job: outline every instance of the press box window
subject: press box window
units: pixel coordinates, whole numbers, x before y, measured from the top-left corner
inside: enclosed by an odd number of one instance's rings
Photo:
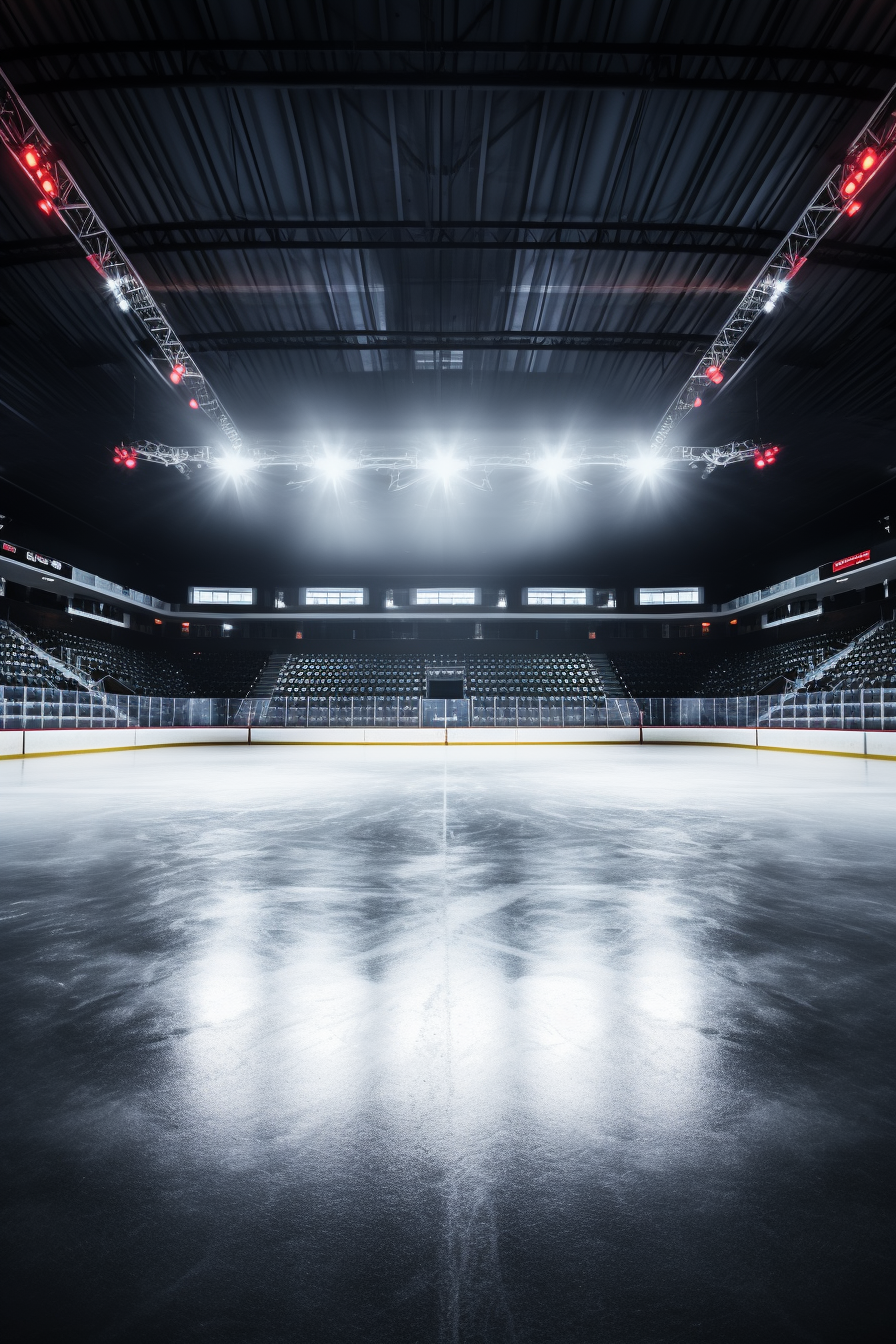
[[[410,590],[410,605],[438,606],[475,605],[481,605],[481,589],[475,588],[419,588]]]
[[[254,605],[256,600],[256,590],[249,588],[203,588],[195,587],[189,589],[189,601],[191,605]]]
[[[524,589],[522,595],[523,605],[534,606],[565,607],[577,606],[582,607],[598,606],[604,608],[616,608],[615,590],[603,590],[597,593],[592,588],[558,588],[542,587]]]
[[[369,599],[368,589],[363,588],[308,587],[299,590],[299,605],[336,607],[349,606],[363,606],[367,604]]]
[[[692,587],[688,588],[636,588],[635,599],[637,605],[648,606],[701,605],[704,599],[704,588]]]

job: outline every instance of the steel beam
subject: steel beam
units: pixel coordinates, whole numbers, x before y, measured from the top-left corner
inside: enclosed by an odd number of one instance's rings
[[[779,233],[726,226],[694,226],[686,224],[637,224],[498,221],[489,222],[461,221],[432,224],[408,221],[208,221],[187,221],[116,227],[116,235],[132,254],[198,253],[222,251],[304,251],[323,250],[512,252],[516,251],[629,252],[650,254],[763,257],[782,240]],[[819,246],[814,259],[824,264],[885,274],[896,274],[896,249],[830,241]],[[65,237],[45,237],[0,242],[0,268],[77,258],[84,255],[77,242]]]
[[[195,352],[271,350],[465,350],[537,350],[679,353],[691,353],[702,349],[707,339],[705,335],[675,332],[575,331],[553,330],[537,331],[383,331],[376,329],[326,330],[272,330],[228,331],[187,333],[184,338]]]

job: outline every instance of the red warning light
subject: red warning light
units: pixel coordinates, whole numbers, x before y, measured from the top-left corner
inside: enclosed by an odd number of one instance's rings
[[[38,201],[38,209],[48,216],[52,214],[54,208],[50,200],[45,198]]]
[[[192,409],[199,409],[199,403],[195,398],[191,398],[189,402],[189,407]]]
[[[854,216],[862,209],[862,203],[858,201],[852,201],[847,207],[845,213],[850,217]]]
[[[126,468],[133,469],[136,467],[136,459],[130,456],[125,459],[124,464]]]
[[[46,196],[53,197],[57,195],[58,191],[57,185],[55,180],[49,172],[44,171],[39,174],[39,185]]]
[[[874,149],[870,147],[863,151],[859,160],[859,165],[860,169],[866,172],[871,170],[877,162],[878,155]]]
[[[697,396],[693,402],[694,408],[699,408],[702,404],[702,397]]]
[[[761,456],[756,456],[754,460],[756,467],[760,469],[764,468],[766,464],[764,458]]]
[[[716,365],[711,365],[706,368],[705,373],[710,382],[717,385],[722,382],[724,376],[720,367]]]
[[[38,167],[40,160],[38,152],[33,145],[27,145],[22,152],[21,158],[23,163],[29,170],[33,170]]]

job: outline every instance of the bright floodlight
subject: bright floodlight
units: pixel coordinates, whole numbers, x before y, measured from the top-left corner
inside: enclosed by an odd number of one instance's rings
[[[429,465],[432,471],[444,482],[448,482],[458,469],[459,465],[455,459],[448,457],[440,457],[435,458]]]
[[[662,470],[665,464],[663,459],[657,456],[650,456],[646,455],[637,459],[634,464],[636,470],[644,480],[650,480],[657,476]]]
[[[243,478],[252,470],[253,464],[251,460],[237,456],[228,456],[217,460],[216,464],[231,480],[238,480]]]
[[[322,475],[332,482],[336,481],[342,477],[348,468],[349,464],[338,458],[334,457],[328,457],[322,460],[317,464]]]
[[[555,479],[564,472],[566,465],[564,458],[559,455],[553,455],[540,460],[536,464],[539,471],[550,478]]]

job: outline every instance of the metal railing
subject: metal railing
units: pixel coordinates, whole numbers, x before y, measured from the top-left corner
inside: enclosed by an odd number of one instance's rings
[[[896,730],[896,687],[764,696],[666,698],[530,697],[471,697],[463,699],[430,699],[419,696],[200,698],[98,694],[85,691],[30,687],[0,686],[0,729],[222,726],[335,728],[520,727],[659,726]]]

